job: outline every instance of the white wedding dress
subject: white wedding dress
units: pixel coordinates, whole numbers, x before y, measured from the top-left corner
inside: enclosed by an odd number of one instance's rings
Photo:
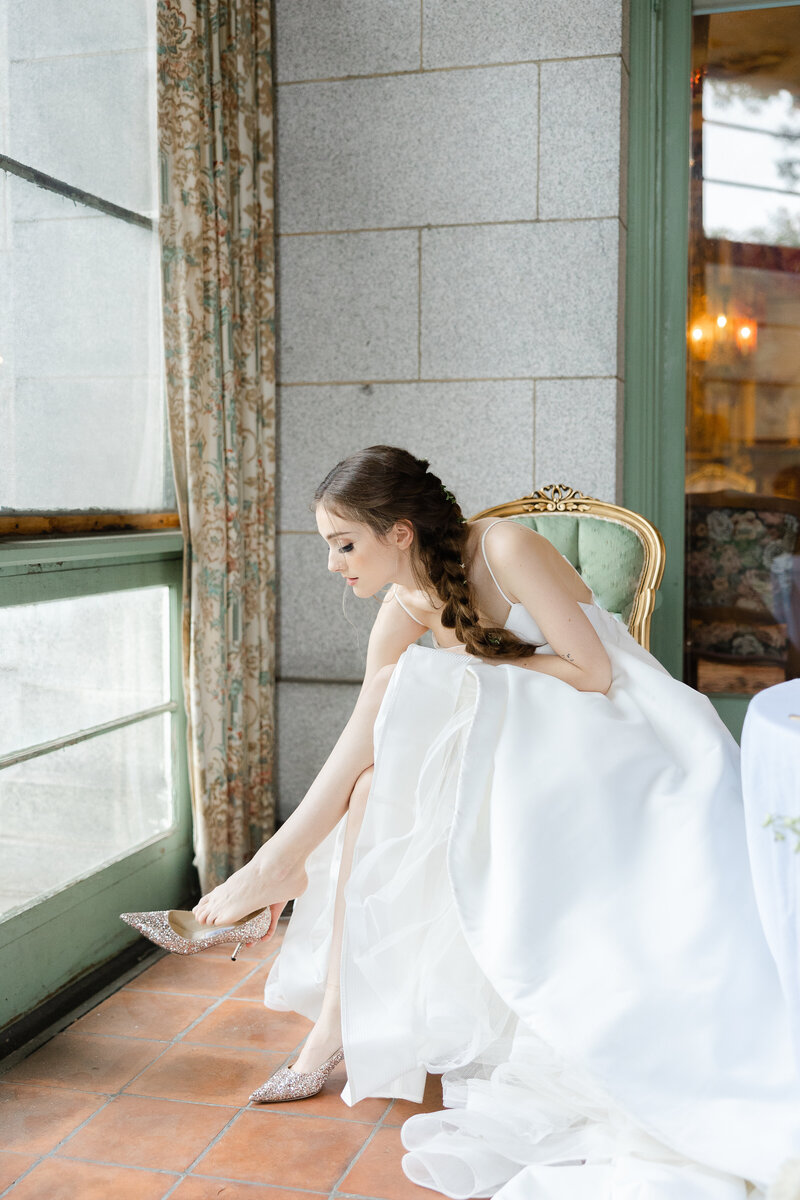
[[[348,1105],[370,1095],[421,1100],[426,1072],[443,1073],[444,1111],[413,1116],[403,1125],[404,1169],[410,1180],[456,1198],[496,1196],[503,1200],[738,1200],[763,1196],[786,1160],[800,1155],[800,1093],[779,977],[759,924],[748,864],[736,745],[705,697],[673,679],[616,619],[594,604],[581,605],[610,656],[614,678],[608,694],[581,693],[562,681],[524,669],[414,645],[400,657],[375,725],[375,774],[349,882],[342,957],[342,1012]],[[295,909],[266,989],[266,1005],[318,1017],[325,977],[344,821],[308,859],[309,885]],[[528,641],[544,641],[525,607],[512,603],[506,627]]]

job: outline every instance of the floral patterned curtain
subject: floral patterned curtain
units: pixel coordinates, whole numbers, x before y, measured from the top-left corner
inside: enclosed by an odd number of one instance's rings
[[[184,665],[196,857],[203,892],[243,864],[273,830],[275,485],[273,174],[270,5],[264,0],[158,0],[159,122],[164,329],[169,422],[180,517],[185,539],[184,608]]]

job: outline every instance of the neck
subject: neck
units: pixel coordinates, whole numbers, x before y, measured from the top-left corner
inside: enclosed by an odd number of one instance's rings
[[[398,585],[410,591],[417,591],[420,587],[420,583],[412,568],[411,562],[409,557],[404,556],[397,568],[394,574],[393,582]]]

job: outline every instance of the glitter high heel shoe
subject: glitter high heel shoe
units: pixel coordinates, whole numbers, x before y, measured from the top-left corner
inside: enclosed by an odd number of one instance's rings
[[[305,1099],[316,1095],[322,1088],[327,1078],[333,1070],[343,1059],[343,1049],[339,1048],[327,1061],[314,1071],[298,1074],[288,1067],[280,1069],[263,1085],[251,1094],[250,1101],[258,1103],[270,1103]]]
[[[155,944],[172,952],[185,955],[198,953],[215,946],[236,944],[230,959],[235,960],[242,945],[263,939],[270,931],[272,923],[272,910],[268,907],[230,925],[216,927],[200,923],[191,912],[184,910],[165,910],[121,914],[121,919],[136,929]]]

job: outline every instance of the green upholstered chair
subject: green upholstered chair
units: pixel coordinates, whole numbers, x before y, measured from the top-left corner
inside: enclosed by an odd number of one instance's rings
[[[471,519],[512,517],[544,536],[570,561],[594,593],[599,604],[625,622],[632,636],[643,646],[649,648],[650,621],[655,607],[656,593],[663,575],[665,556],[663,539],[657,529],[642,516],[622,507],[589,497],[564,485],[549,485],[532,494],[482,511]]]

